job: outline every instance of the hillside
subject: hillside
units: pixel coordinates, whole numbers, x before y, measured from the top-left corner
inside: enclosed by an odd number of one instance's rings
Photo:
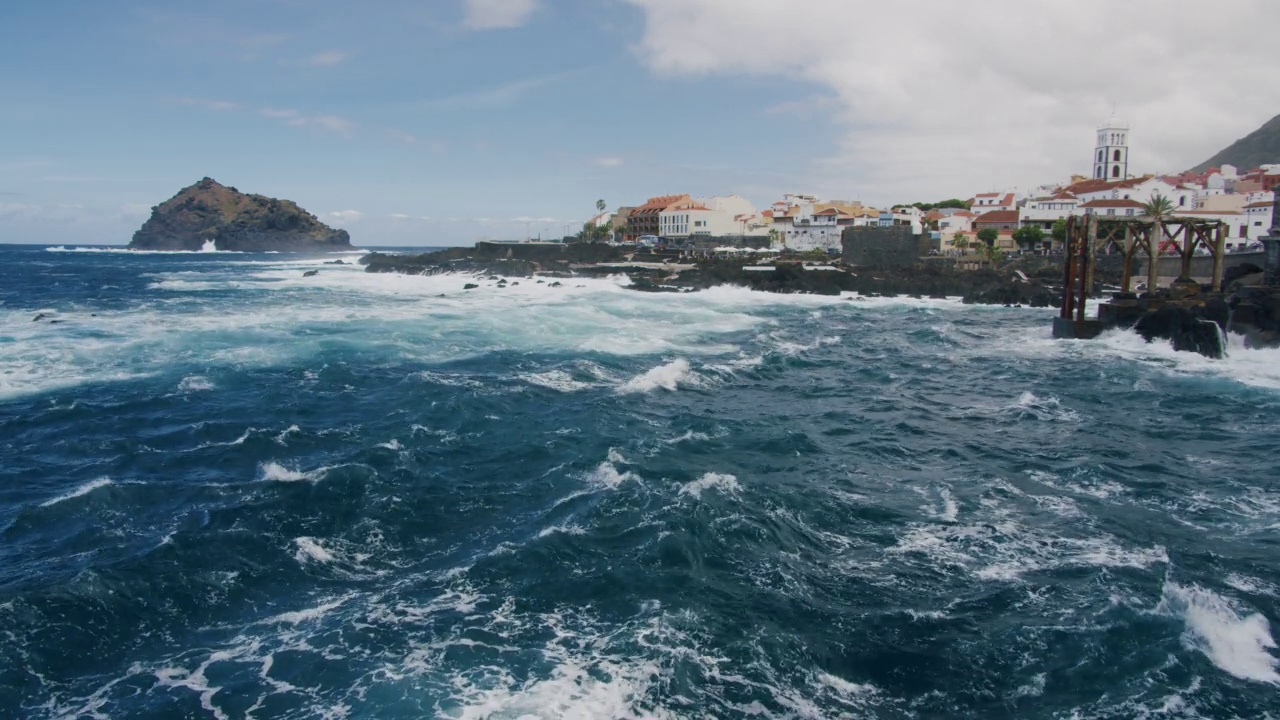
[[[257,252],[273,251],[296,252],[325,252],[351,249],[350,239],[347,231],[330,228],[291,201],[241,193],[206,177],[153,209],[152,215],[134,235],[129,247],[135,249],[164,250],[199,250],[211,239],[219,250]]]
[[[1280,163],[1280,115],[1277,115],[1257,130],[1234,143],[1211,158],[1191,170],[1199,174],[1210,167],[1219,167],[1224,164],[1234,165],[1241,171],[1249,170],[1264,164]]]

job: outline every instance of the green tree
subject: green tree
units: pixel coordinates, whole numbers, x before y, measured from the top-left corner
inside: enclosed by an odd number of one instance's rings
[[[782,238],[781,233],[775,228],[771,228],[768,233],[768,236],[771,248],[775,245],[781,242]]]
[[[1065,245],[1067,237],[1067,220],[1063,218],[1054,222],[1051,231],[1051,235],[1056,245]]]
[[[1039,226],[1033,225],[1028,225],[1019,228],[1013,232],[1013,238],[1018,245],[1023,248],[1028,250],[1032,250],[1040,246],[1044,237],[1044,232]]]
[[[1163,223],[1172,216],[1174,209],[1171,199],[1156,192],[1148,202],[1141,203],[1141,209],[1144,216],[1152,222],[1156,223],[1155,236],[1157,251],[1161,251],[1165,241],[1165,232]]]
[[[994,247],[994,245],[999,236],[998,230],[994,228],[988,227],[982,229],[977,232],[978,239],[986,243],[988,247]]]

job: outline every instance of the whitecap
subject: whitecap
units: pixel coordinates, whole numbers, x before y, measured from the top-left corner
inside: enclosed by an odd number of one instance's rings
[[[1182,586],[1172,582],[1165,582],[1161,600],[1154,612],[1158,614],[1181,618],[1187,625],[1182,639],[1185,646],[1203,653],[1218,668],[1237,678],[1280,686],[1279,660],[1268,651],[1278,647],[1271,634],[1268,619],[1260,613],[1247,614],[1228,599],[1198,585]]]
[[[303,472],[289,468],[275,462],[267,462],[260,465],[261,481],[289,482],[316,481],[333,468],[324,467],[308,472]]]
[[[687,384],[693,381],[694,376],[689,362],[682,357],[663,365],[656,367],[629,380],[619,388],[619,392],[626,394],[633,393],[645,393],[660,389],[675,391],[681,383]]]
[[[547,372],[522,374],[517,377],[530,384],[567,393],[576,392],[594,387],[593,383],[575,380],[569,373],[557,370]]]
[[[574,525],[554,525],[543,529],[537,535],[538,538],[544,538],[556,534],[562,534],[574,536],[586,535],[586,530],[580,526]]]
[[[215,384],[206,377],[197,375],[185,377],[179,382],[178,389],[179,392],[192,392],[209,391],[215,389]]]
[[[688,495],[700,500],[704,491],[714,489],[725,495],[737,495],[741,489],[736,477],[732,475],[712,472],[703,475],[698,479],[681,486],[678,495]]]
[[[301,565],[311,562],[324,563],[332,563],[336,559],[333,553],[324,547],[317,539],[309,537],[299,537],[294,539],[294,543],[297,549],[294,556]]]
[[[48,507],[62,502],[68,500],[86,495],[97,489],[114,484],[110,478],[102,477],[81,485],[69,492],[46,501],[40,504],[40,507]]]
[[[630,472],[620,472],[616,466],[627,462],[615,449],[610,449],[607,460],[599,465],[593,470],[587,474],[586,478],[591,484],[608,489],[617,489],[625,482],[633,480],[639,480],[638,476]]]

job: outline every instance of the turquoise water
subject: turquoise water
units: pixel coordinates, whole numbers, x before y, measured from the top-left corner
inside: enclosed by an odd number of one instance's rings
[[[689,295],[635,294],[613,279],[461,289],[468,278],[379,276],[297,255],[79,253],[0,245],[0,717],[257,718],[985,718],[1280,717],[1280,676],[1271,621],[1280,618],[1280,352],[1236,349],[1220,363],[1116,333],[1088,343],[1048,340],[1049,311],[962,306],[959,302],[774,296],[727,288]]]

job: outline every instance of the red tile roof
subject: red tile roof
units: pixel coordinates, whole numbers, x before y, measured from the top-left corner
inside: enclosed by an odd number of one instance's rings
[[[1083,208],[1143,208],[1142,203],[1129,199],[1100,199],[1087,202],[1079,206]]]
[[[1269,207],[1273,207],[1274,203],[1270,201],[1259,201],[1243,206],[1247,209]]]
[[[977,217],[974,223],[1007,223],[1019,221],[1019,212],[1015,210],[998,210],[985,213]]]
[[[1072,184],[1064,188],[1063,191],[1077,195],[1120,189],[1128,189],[1139,186],[1146,179],[1133,179],[1114,181],[1099,179],[1091,179]]]

